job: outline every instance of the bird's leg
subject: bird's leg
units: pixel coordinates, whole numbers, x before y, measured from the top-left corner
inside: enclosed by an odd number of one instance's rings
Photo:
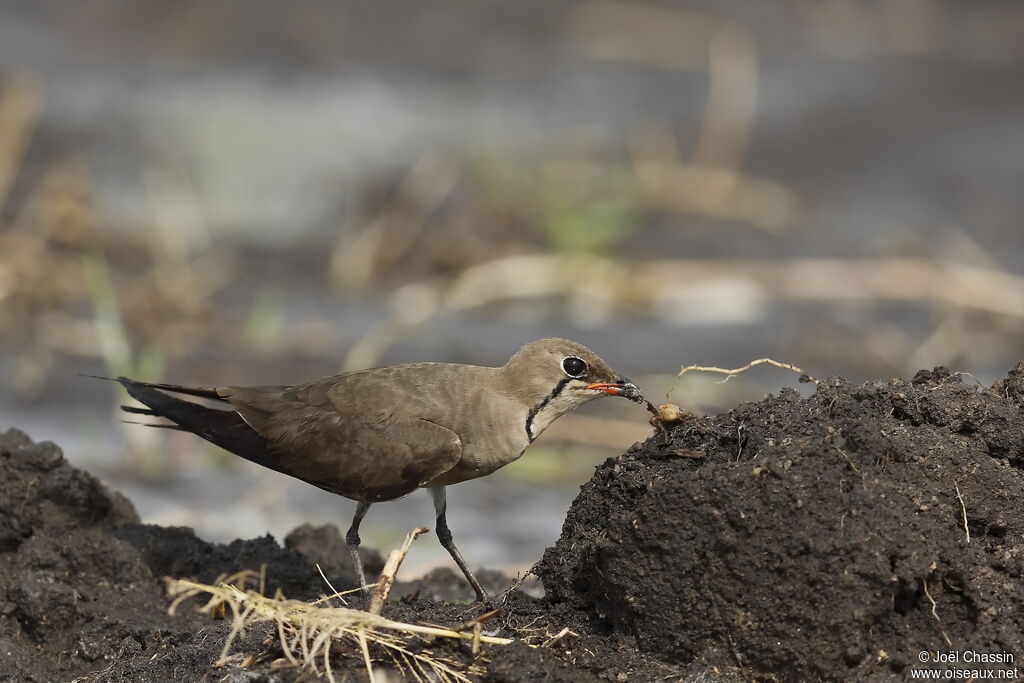
[[[436,515],[436,533],[441,544],[453,558],[474,590],[479,602],[487,601],[488,596],[470,569],[454,543],[452,534],[447,525],[446,518],[446,495],[444,487],[429,488],[433,498]]]
[[[345,537],[346,543],[357,578],[360,587],[365,590],[366,582],[363,568],[359,552],[359,547],[361,540],[359,534],[359,527],[363,518],[370,507],[370,503],[363,502],[359,502],[350,527],[347,532]]]

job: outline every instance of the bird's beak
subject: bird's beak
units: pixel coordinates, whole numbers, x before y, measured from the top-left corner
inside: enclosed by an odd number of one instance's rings
[[[624,378],[617,378],[614,382],[608,383],[593,383],[586,386],[584,389],[602,391],[613,396],[623,396],[629,398],[640,395],[638,387],[630,381]]]

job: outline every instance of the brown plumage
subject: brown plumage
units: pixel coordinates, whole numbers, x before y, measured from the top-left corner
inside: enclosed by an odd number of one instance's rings
[[[165,426],[190,432],[242,457],[360,503],[346,538],[360,581],[365,585],[358,553],[360,521],[371,503],[396,499],[424,486],[434,495],[439,539],[456,561],[481,600],[486,596],[454,545],[445,518],[444,486],[486,475],[518,458],[538,434],[560,415],[603,395],[639,396],[636,386],[618,375],[590,349],[564,339],[544,339],[523,346],[505,365],[496,368],[444,363],[411,363],[342,374],[295,386],[234,386],[203,388],[147,383],[118,377],[130,395],[149,409],[125,407],[128,412],[164,417],[174,424]],[[216,401],[227,408],[213,408],[171,396],[168,392]]]

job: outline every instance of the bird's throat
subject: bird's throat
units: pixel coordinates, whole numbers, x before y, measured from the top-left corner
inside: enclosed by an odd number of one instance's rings
[[[581,399],[577,392],[566,391],[567,386],[571,380],[567,378],[558,383],[552,392],[530,410],[525,421],[525,427],[527,438],[531,442],[539,436],[554,420],[577,407],[586,401]]]

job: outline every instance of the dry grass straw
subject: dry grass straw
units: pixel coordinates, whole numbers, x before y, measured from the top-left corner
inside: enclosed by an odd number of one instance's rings
[[[412,543],[418,536],[429,531],[427,527],[418,527],[408,534],[400,548],[392,550],[381,573],[378,581],[370,597],[366,611],[375,615],[380,615],[381,611],[393,584],[398,570]]]
[[[28,74],[13,74],[0,90],[0,208],[4,204],[10,187],[23,159],[41,110],[42,105],[41,86],[35,78]]]
[[[836,259],[790,258],[777,260],[759,259],[677,259],[638,261],[614,260],[586,255],[527,254],[500,258],[465,269],[437,298],[445,311],[456,311],[510,300],[585,294],[589,300],[606,301],[622,310],[661,309],[674,303],[707,302],[707,290],[701,287],[708,282],[734,282],[743,285],[734,293],[711,302],[727,304],[737,297],[759,303],[766,300],[837,302],[921,302],[1024,319],[1024,278],[1011,272],[947,262],[909,259]]]
[[[962,514],[962,521],[967,544],[971,543],[971,538],[966,507],[957,481],[954,479],[954,485],[957,499],[960,505]]]
[[[693,371],[712,372],[725,375],[725,378],[717,383],[724,383],[733,377],[759,365],[765,364],[794,372],[800,375],[808,381],[817,385],[820,381],[805,372],[800,368],[792,364],[781,362],[768,358],[761,358],[750,362],[745,365],[738,368],[731,369],[727,369],[711,366],[704,366],[692,365],[682,367],[677,376],[682,376],[688,372]]]
[[[387,576],[387,567],[376,587],[369,611],[330,606],[330,601],[343,595],[337,592],[310,603],[286,599],[279,589],[273,597],[265,596],[263,572],[245,571],[218,581],[211,585],[186,580],[168,579],[168,590],[174,598],[169,610],[172,615],[179,605],[190,598],[204,594],[211,596],[199,610],[210,614],[230,610],[232,625],[221,654],[221,661],[225,660],[235,639],[246,627],[265,622],[274,623],[286,661],[294,666],[336,682],[331,660],[332,651],[342,653],[348,648],[359,652],[371,682],[376,680],[370,648],[383,652],[403,678],[419,681],[467,682],[484,671],[476,664],[467,665],[416,647],[416,639],[427,643],[438,637],[473,641],[475,649],[482,643],[502,645],[514,642],[510,639],[463,632],[439,626],[402,623],[380,616],[379,612],[398,567],[411,542],[422,530],[418,529],[408,536],[401,549],[393,551],[388,564],[392,575]],[[244,588],[255,584],[258,589]]]
[[[937,604],[930,592],[928,586],[928,575],[926,575],[922,581],[923,591],[931,605],[931,613],[939,628],[941,634],[948,647],[953,648],[952,642],[945,630],[941,626],[941,620],[937,612]],[[929,574],[936,569],[937,565],[934,561],[929,568]]]
[[[751,177],[740,171],[752,134],[758,99],[760,59],[754,35],[741,23],[708,13],[600,0],[579,4],[569,15],[569,42],[579,53],[594,59],[707,74],[709,91],[701,127],[690,158],[684,162],[677,154],[665,155],[665,149],[679,150],[672,133],[650,140],[642,130],[631,136],[635,182],[647,206],[739,221],[768,232],[781,232],[796,225],[801,211],[801,200],[793,191],[777,183]]]

